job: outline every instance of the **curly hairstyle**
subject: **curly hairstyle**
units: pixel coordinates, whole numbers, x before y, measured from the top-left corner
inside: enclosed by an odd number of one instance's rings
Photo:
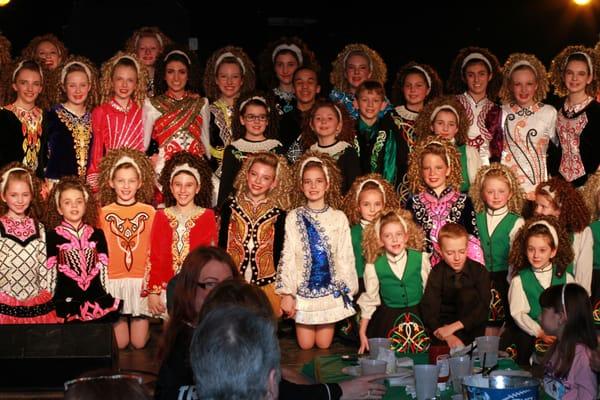
[[[194,198],[194,203],[198,206],[205,208],[210,208],[212,199],[213,186],[212,179],[212,171],[208,163],[205,159],[186,151],[182,151],[175,154],[166,162],[158,180],[162,188],[165,204],[168,208],[177,204],[174,196],[171,190],[170,186],[172,178],[171,177],[172,172],[176,167],[187,163],[190,167],[196,169],[200,177],[201,182],[199,182],[200,189]]]
[[[456,115],[458,124],[458,130],[455,136],[455,142],[457,146],[464,145],[467,141],[467,135],[469,127],[469,122],[463,106],[455,96],[439,96],[430,101],[419,114],[414,125],[414,129],[416,134],[417,140],[421,140],[428,136],[433,134],[432,125],[435,117],[439,111],[450,111]],[[435,111],[436,115],[433,115]]]
[[[10,85],[10,78],[7,76],[9,72],[10,67],[12,64],[11,48],[12,46],[10,41],[4,36],[0,34],[0,105],[6,104],[6,94],[9,89]]]
[[[232,118],[232,140],[236,140],[245,136],[246,130],[245,126],[241,124],[241,119],[249,105],[254,105],[266,107],[268,122],[264,134],[266,138],[278,138],[278,130],[279,120],[275,104],[271,97],[260,91],[249,91],[251,92],[242,93],[235,102],[233,115]],[[259,99],[253,99],[253,97],[259,97],[265,100],[266,103]]]
[[[374,50],[364,44],[354,43],[345,46],[332,63],[332,70],[330,74],[330,82],[336,90],[344,92],[349,92],[351,88],[345,77],[346,63],[347,59],[353,55],[360,55],[365,57],[370,61],[371,73],[369,79],[377,81],[384,85],[387,80],[387,67],[381,56]]]
[[[591,218],[590,222],[594,222],[600,218],[600,172],[596,172],[589,176],[585,184],[581,190],[581,194],[583,198],[590,213]]]
[[[188,50],[182,46],[176,45],[171,45],[164,48],[163,52],[159,56],[156,61],[154,77],[155,91],[155,95],[159,95],[163,94],[169,89],[165,79],[166,71],[166,65],[172,61],[178,61],[182,63],[186,66],[188,75],[185,90],[195,93],[200,93],[201,88],[200,83],[201,80],[199,63],[197,57],[194,52]],[[183,52],[187,57],[187,58],[180,53],[177,52]]]
[[[22,181],[27,183],[32,193],[32,199],[30,205],[26,211],[26,214],[37,221],[42,220],[44,213],[44,202],[41,194],[42,190],[42,182],[36,177],[34,173],[30,168],[19,162],[11,162],[0,169],[0,180],[9,169],[17,168],[21,169],[25,171],[11,171],[6,177],[7,182],[0,181],[3,191],[2,196],[4,196],[7,188],[10,181]],[[5,215],[8,211],[8,205],[0,196],[0,215]]]
[[[435,137],[430,136],[415,145],[409,155],[409,167],[407,177],[409,183],[409,187],[412,193],[418,193],[423,191],[427,187],[422,176],[422,162],[425,155],[430,154],[436,155],[446,162],[450,161],[450,173],[446,180],[446,185],[458,190],[463,181],[460,163],[460,156],[456,147],[448,141]]]
[[[85,211],[82,222],[93,227],[98,227],[98,206],[96,198],[88,185],[83,180],[76,176],[63,176],[58,183],[54,185],[48,196],[46,218],[46,228],[53,229],[60,225],[64,218],[59,212],[59,207],[60,195],[63,191],[71,189],[82,192],[86,201],[85,207]]]
[[[136,201],[148,204],[152,203],[156,181],[155,174],[151,163],[147,156],[142,152],[138,150],[123,147],[121,148],[109,150],[102,160],[99,167],[100,171],[99,185],[100,189],[100,205],[104,206],[117,201],[117,197],[114,189],[110,187],[110,182],[114,177],[115,172],[120,169],[129,168],[133,168],[137,170],[131,162],[127,161],[120,163],[116,168],[115,166],[121,158],[127,157],[133,160],[141,172],[141,176],[137,177],[141,180],[141,186],[136,193]]]
[[[45,101],[42,98],[46,89],[45,85],[47,76],[49,71],[43,68],[38,62],[33,59],[16,58],[6,69],[3,79],[3,83],[7,90],[5,94],[5,100],[7,104],[13,103],[17,98],[17,94],[12,85],[14,82],[13,75],[15,79],[21,70],[28,70],[40,73],[42,80],[42,91],[36,99],[35,104],[40,107],[47,109],[51,102]]]
[[[137,45],[140,39],[145,37],[149,37],[156,38],[160,45],[162,50],[163,49],[172,43],[171,39],[161,31],[158,27],[152,26],[144,26],[134,31],[132,35],[127,40],[124,47],[125,52],[130,53],[137,53]]]
[[[448,79],[446,83],[446,88],[450,94],[459,94],[464,93],[468,89],[464,72],[466,67],[478,63],[485,65],[491,75],[491,78],[487,85],[486,92],[488,99],[495,101],[498,96],[498,93],[502,84],[502,74],[500,64],[497,58],[489,49],[485,48],[471,46],[461,49],[453,61]],[[473,53],[480,53],[491,65],[491,71],[489,65],[479,57],[471,59],[463,65],[465,58]]]
[[[98,71],[93,63],[87,58],[79,56],[70,56],[60,68],[60,72],[56,90],[56,94],[53,100],[53,104],[62,103],[66,102],[67,98],[65,88],[65,80],[69,73],[74,72],[83,72],[87,75],[89,70],[90,90],[85,102],[86,110],[89,111],[99,104],[100,100],[99,85],[99,78]],[[62,80],[60,78],[64,72],[64,76]]]
[[[293,164],[293,172],[294,186],[292,190],[292,207],[300,207],[306,203],[306,198],[302,189],[302,180],[304,171],[308,168],[317,167],[322,169],[326,167],[328,179],[329,188],[325,196],[325,203],[330,206],[336,209],[340,207],[342,198],[340,194],[342,177],[339,169],[334,159],[330,156],[326,154],[314,151],[308,150]],[[318,159],[319,161],[308,160],[314,158]]]
[[[473,184],[470,186],[469,195],[473,203],[476,212],[481,212],[485,210],[486,206],[482,197],[483,189],[486,179],[491,178],[501,179],[506,182],[511,192],[511,196],[507,204],[508,210],[513,213],[520,214],[524,204],[525,195],[513,172],[509,168],[502,164],[498,163],[492,163],[489,165],[480,167]]]
[[[535,195],[544,196],[556,209],[560,210],[559,220],[568,233],[581,232],[589,224],[590,218],[590,212],[581,193],[574,188],[572,184],[568,182],[559,176],[555,176],[544,182],[539,183],[535,190]]]
[[[343,199],[341,208],[348,217],[350,224],[354,225],[359,223],[361,219],[361,216],[358,205],[360,194],[364,191],[373,189],[381,191],[384,199],[383,209],[390,208],[395,209],[400,208],[399,199],[392,185],[378,173],[372,173],[358,177],[354,182]]]
[[[397,73],[392,88],[392,100],[394,104],[403,105],[407,103],[403,93],[403,89],[406,77],[410,74],[417,74],[421,75],[427,84],[428,81],[420,68],[424,69],[427,73],[431,80],[431,87],[429,88],[429,92],[425,98],[424,102],[426,103],[431,99],[440,96],[443,91],[443,85],[441,79],[435,69],[429,65],[415,62],[416,61],[410,61],[410,62],[402,66]]]
[[[4,35],[0,34],[0,68],[2,68],[6,65],[10,64],[10,63],[12,59],[11,53],[12,45],[10,41]]]
[[[102,64],[100,85],[101,101],[103,103],[110,101],[114,95],[112,79],[115,70],[117,66],[126,66],[134,68],[137,73],[137,84],[132,96],[132,100],[136,102],[138,106],[142,107],[146,94],[146,90],[148,82],[148,73],[146,69],[138,58],[134,53],[125,53],[120,51],[107,61]]]
[[[287,160],[284,156],[264,151],[250,154],[243,162],[239,172],[236,177],[234,183],[234,187],[236,190],[236,198],[248,192],[248,184],[247,177],[249,169],[256,163],[260,163],[272,167],[276,172],[276,186],[268,192],[267,197],[279,208],[285,210],[290,210],[292,200],[290,195],[294,186],[292,178],[292,171],[287,162]]]
[[[220,96],[220,91],[216,82],[216,77],[220,64],[227,63],[235,64],[239,66],[243,76],[243,83],[240,92],[242,94],[254,90],[256,80],[254,63],[241,47],[227,46],[214,51],[207,61],[203,81],[204,90],[206,95],[211,101],[216,101]],[[224,53],[231,53],[235,57],[227,56],[221,59],[218,66],[216,62]],[[240,60],[243,65],[240,65]]]
[[[301,142],[304,148],[308,149],[311,146],[318,141],[317,135],[314,130],[312,122],[316,113],[320,108],[327,107],[333,110],[334,114],[339,117],[340,113],[342,117],[342,130],[337,136],[338,141],[345,141],[353,146],[356,135],[356,123],[352,118],[345,107],[328,99],[318,99],[310,110],[307,116],[303,121],[303,128],[301,134]]]
[[[380,234],[381,230],[386,224],[393,223],[399,223],[403,226],[402,221],[406,224],[408,240],[405,247],[419,251],[423,251],[424,235],[422,228],[414,222],[411,211],[400,208],[385,208],[373,222],[366,227],[363,234],[362,245],[366,263],[374,263],[378,257],[386,252],[380,239]]]
[[[599,82],[600,58],[597,52],[590,48],[579,45],[574,46],[569,46],[564,49],[552,60],[549,73],[549,79],[554,88],[554,93],[558,96],[566,96],[568,93],[564,79],[564,72],[569,61],[581,61],[588,65],[588,73],[592,72],[592,80],[590,84],[586,85],[585,92],[591,96],[595,96],[600,88]],[[591,61],[592,71],[589,71],[588,56]]]
[[[518,272],[531,266],[527,256],[527,243],[530,237],[539,235],[547,238],[552,248],[557,250],[556,256],[551,260],[556,269],[557,276],[562,276],[565,272],[568,265],[574,260],[574,255],[567,231],[563,228],[558,219],[552,216],[534,216],[526,221],[517,233],[513,242],[509,255],[509,264],[513,266],[512,277],[516,276]],[[559,243],[556,245],[547,226],[541,224],[533,225],[539,221],[544,221],[551,225],[556,231]]]
[[[507,104],[516,103],[516,100],[512,91],[511,84],[511,77],[514,72],[526,68],[528,68],[533,71],[536,77],[537,85],[537,89],[533,97],[533,102],[540,102],[545,99],[549,89],[549,83],[546,69],[539,59],[535,55],[522,53],[513,53],[507,59],[503,67],[503,82],[499,94],[501,102]],[[528,63],[526,64],[519,64],[521,63]]]
[[[279,82],[274,69],[275,68],[274,59],[280,54],[291,54],[297,59],[299,67],[307,66],[317,71],[317,76],[320,69],[320,67],[315,54],[307,45],[303,40],[296,36],[290,37],[286,37],[284,36],[274,41],[270,42],[259,56],[259,70],[260,76],[264,84],[269,88],[274,88],[278,86]],[[277,54],[273,54],[275,49],[281,45],[296,45],[301,51],[303,59],[301,63],[293,51],[286,49],[279,50]]]
[[[48,42],[54,45],[57,49],[60,60],[59,65],[69,56],[68,50],[62,41],[52,34],[44,34],[46,35],[37,36],[33,38],[21,52],[21,57],[27,59],[35,59],[39,61],[37,54],[37,49],[40,44],[44,42]]]

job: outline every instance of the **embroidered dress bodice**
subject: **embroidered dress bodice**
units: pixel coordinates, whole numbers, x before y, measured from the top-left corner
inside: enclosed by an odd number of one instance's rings
[[[43,113],[41,109],[36,106],[29,110],[22,108],[13,103],[4,107],[6,109],[13,112],[22,125],[23,141],[22,148],[24,155],[23,164],[35,171],[38,165],[38,156],[41,145],[42,127]]]
[[[567,181],[571,182],[585,175],[586,171],[584,165],[580,152],[580,136],[588,123],[588,116],[586,112],[581,112],[593,101],[593,97],[587,97],[585,101],[572,106],[568,105],[566,100],[557,117],[556,129],[562,150],[562,154],[560,162],[559,172]]]

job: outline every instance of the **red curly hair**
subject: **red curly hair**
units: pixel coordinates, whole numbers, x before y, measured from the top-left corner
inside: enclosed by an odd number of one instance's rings
[[[560,210],[559,221],[569,233],[573,233],[580,232],[588,226],[590,219],[590,212],[581,193],[574,188],[572,184],[568,182],[558,175],[545,182],[541,182],[536,188],[535,195],[544,197],[558,210]]]

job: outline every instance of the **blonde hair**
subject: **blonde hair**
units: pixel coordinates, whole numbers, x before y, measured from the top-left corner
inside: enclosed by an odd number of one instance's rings
[[[491,163],[490,165],[480,167],[473,184],[470,188],[469,195],[473,203],[476,212],[481,212],[485,210],[486,206],[482,196],[484,186],[486,179],[491,178],[501,179],[507,183],[512,194],[511,198],[508,201],[507,206],[509,211],[520,215],[524,204],[525,195],[513,172],[509,168],[502,164],[498,163]]]
[[[114,97],[114,93],[112,79],[116,67],[122,65],[132,67],[136,70],[137,78],[136,88],[132,95],[132,99],[138,106],[142,107],[146,94],[148,82],[148,73],[146,69],[138,58],[134,53],[126,53],[119,51],[117,54],[103,64],[101,70],[100,90],[101,96],[101,102],[105,103],[109,101]],[[123,62],[123,60],[128,60],[128,62]]]
[[[227,46],[217,50],[208,58],[204,72],[204,76],[203,83],[206,96],[212,101],[217,100],[220,96],[220,91],[216,83],[216,75],[221,64],[228,63],[239,65],[243,78],[243,82],[239,92],[242,94],[254,90],[256,80],[254,64],[241,47]],[[234,56],[221,57],[226,53],[230,53]],[[217,65],[217,60],[220,63]]]
[[[348,217],[350,224],[356,224],[360,222],[361,216],[359,209],[359,202],[360,194],[367,190],[377,190],[381,192],[384,199],[384,208],[399,209],[400,205],[398,197],[390,183],[379,174],[372,173],[358,177],[354,182],[349,190],[343,199],[341,208]]]
[[[86,110],[91,110],[100,103],[99,82],[98,70],[90,60],[84,57],[78,56],[72,56],[66,59],[63,66],[59,68],[61,76],[66,65],[71,64],[66,69],[63,80],[58,79],[55,97],[53,101],[54,104],[67,102],[65,83],[68,74],[74,72],[84,72],[89,79],[90,89],[85,102]]]
[[[6,182],[0,180],[0,185],[2,188],[2,198],[4,196],[10,181],[21,181],[27,183],[28,186],[31,192],[31,202],[26,212],[28,216],[38,221],[42,219],[44,215],[44,208],[45,204],[41,195],[41,182],[35,175],[31,169],[20,162],[11,162],[0,169],[0,179],[5,178]],[[5,215],[8,211],[8,205],[0,196],[0,215]],[[17,169],[7,174],[8,171],[13,169]]]
[[[369,79],[377,81],[383,85],[387,80],[387,67],[384,61],[378,53],[366,45],[358,43],[353,43],[345,46],[332,63],[332,70],[330,74],[330,82],[336,90],[344,92],[350,92],[350,85],[345,78],[346,62],[351,55],[360,55],[366,57],[369,61],[371,75]]]
[[[589,176],[586,182],[581,191],[581,194],[591,215],[590,214],[591,220],[589,221],[594,222],[600,218],[600,171],[598,171],[593,174]]]
[[[447,165],[449,160],[450,173],[446,180],[446,186],[451,187],[458,191],[463,181],[460,158],[457,148],[449,142],[440,138],[430,136],[425,140],[421,141],[416,144],[409,156],[409,166],[407,176],[409,187],[412,193],[416,194],[425,190],[426,185],[422,175],[422,163],[425,155],[432,154],[439,156]]]
[[[341,204],[341,197],[340,193],[341,185],[341,173],[334,159],[330,156],[326,154],[309,150],[304,153],[293,165],[293,172],[294,186],[292,194],[292,207],[300,207],[306,203],[306,198],[302,189],[302,184],[303,174],[306,169],[315,167],[322,169],[326,176],[329,186],[325,196],[325,203],[330,206],[337,209]],[[320,161],[311,161],[312,158],[318,159]]]
[[[549,90],[549,82],[546,69],[539,59],[535,56],[531,54],[519,53],[513,53],[507,59],[503,67],[503,83],[501,87],[499,95],[502,102],[506,104],[517,103],[512,90],[512,74],[516,71],[526,68],[532,70],[536,78],[537,88],[533,98],[533,102],[542,102],[546,97]]]

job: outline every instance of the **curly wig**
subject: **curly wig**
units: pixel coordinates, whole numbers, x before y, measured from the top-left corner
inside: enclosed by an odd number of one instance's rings
[[[449,77],[446,83],[447,90],[451,94],[459,94],[464,93],[468,89],[464,72],[465,68],[470,65],[477,63],[481,63],[485,65],[491,75],[491,78],[487,85],[486,92],[488,99],[495,101],[498,96],[498,93],[502,84],[502,74],[500,64],[497,58],[489,49],[471,46],[461,49],[453,61],[450,71]],[[476,53],[482,55],[489,63],[489,65],[479,57],[473,58],[466,62],[464,62],[467,57]]]
[[[399,198],[391,184],[378,173],[372,173],[358,177],[353,183],[347,194],[344,196],[341,208],[348,217],[350,224],[354,225],[359,223],[361,219],[361,215],[359,209],[359,196],[363,191],[373,189],[378,190],[382,193],[384,201],[383,208],[390,208],[395,209],[400,208]]]
[[[443,91],[443,84],[437,72],[430,65],[418,63],[414,61],[411,61],[401,67],[396,75],[392,88],[392,100],[394,104],[401,105],[407,104],[403,93],[403,89],[406,77],[410,74],[420,74],[427,84],[428,81],[420,68],[426,71],[431,81],[431,85],[429,88],[429,92],[425,98],[425,104],[431,99],[440,96]]]
[[[518,272],[531,266],[527,256],[527,243],[530,237],[540,235],[547,237],[552,248],[557,250],[556,256],[551,260],[556,269],[557,276],[562,276],[565,272],[568,265],[574,260],[574,255],[571,243],[567,232],[562,226],[558,219],[552,216],[535,216],[525,221],[524,225],[517,233],[513,242],[509,255],[509,265],[513,266],[512,277],[516,276]],[[559,243],[555,243],[547,226],[539,224],[533,225],[539,221],[544,221],[551,225],[556,231]]]
[[[100,176],[99,180],[100,194],[100,205],[104,206],[117,201],[117,197],[114,189],[110,187],[110,182],[114,177],[116,171],[123,168],[133,168],[141,172],[141,176],[137,177],[141,180],[141,186],[136,193],[136,201],[148,204],[152,203],[154,192],[156,185],[156,177],[151,163],[147,156],[142,152],[138,150],[122,147],[123,148],[109,150],[100,163]],[[133,160],[137,168],[129,161],[123,161],[116,167],[117,162],[121,160],[124,156]]]
[[[591,223],[599,219],[600,219],[600,172],[596,172],[589,176],[585,184],[581,190],[581,194],[591,215]]]
[[[162,187],[163,194],[166,207],[176,206],[176,200],[171,190],[171,176],[172,172],[176,167],[187,163],[190,167],[196,169],[200,177],[201,182],[199,182],[200,189],[194,198],[194,203],[198,206],[205,208],[210,208],[212,200],[213,185],[212,180],[212,171],[208,163],[205,159],[191,153],[185,151],[181,151],[173,155],[165,164],[159,178],[159,183]]]
[[[595,96],[600,88],[599,82],[600,56],[597,52],[590,48],[579,45],[574,46],[569,46],[564,49],[552,60],[549,73],[549,79],[554,88],[554,93],[558,96],[566,96],[568,93],[564,80],[564,72],[569,61],[575,60],[584,62],[588,67],[588,73],[591,72],[592,80],[590,84],[586,85],[585,92],[591,96]],[[589,71],[589,61],[591,62],[592,71]]]
[[[508,210],[513,213],[520,214],[524,204],[525,195],[513,172],[509,168],[502,164],[498,163],[492,163],[489,165],[480,167],[473,183],[470,188],[469,195],[473,203],[476,212],[481,212],[485,210],[486,206],[483,200],[482,196],[484,184],[486,179],[491,178],[501,179],[506,182],[511,192],[511,196],[507,204]]]
[[[437,113],[441,111],[450,111],[456,115],[458,124],[458,130],[455,136],[455,142],[457,146],[464,145],[467,141],[467,135],[469,127],[469,122],[463,106],[455,96],[439,96],[431,100],[420,113],[415,123],[414,129],[416,134],[417,140],[421,140],[428,136],[433,134],[432,125]]]
[[[458,190],[463,181],[460,160],[460,156],[456,147],[448,141],[435,137],[430,136],[415,145],[409,156],[409,167],[407,175],[410,191],[415,194],[423,191],[427,188],[422,175],[422,162],[425,155],[429,154],[433,154],[438,156],[447,163],[450,162],[450,173],[446,180],[446,186],[450,186]]]
[[[0,34],[0,68],[2,68],[10,63],[12,59],[11,52],[12,46],[10,41],[4,35]]]
[[[208,58],[204,72],[203,84],[205,93],[211,102],[217,100],[220,96],[220,91],[216,82],[216,78],[219,66],[224,63],[231,63],[239,66],[243,76],[243,83],[240,92],[242,94],[254,90],[256,80],[254,63],[241,47],[227,46],[217,50]],[[225,56],[220,61],[219,58],[226,53],[230,53],[234,56]],[[217,60],[219,60],[219,64],[217,65]]]
[[[537,185],[535,195],[544,196],[556,209],[560,210],[559,220],[568,233],[573,233],[580,232],[590,223],[590,212],[588,209],[583,197],[580,192],[575,189],[572,184],[568,182],[559,176],[555,176],[546,181]]]
[[[537,84],[537,90],[533,97],[534,102],[540,102],[545,99],[549,89],[549,83],[546,69],[539,59],[535,55],[522,53],[513,53],[507,59],[503,67],[503,82],[499,94],[501,102],[507,104],[515,104],[516,100],[512,91],[512,81],[511,79],[513,72],[525,68],[531,69],[535,73]]]
[[[14,180],[26,182],[28,184],[32,194],[32,199],[30,205],[26,211],[26,214],[37,221],[42,220],[44,215],[44,205],[42,195],[42,183],[35,175],[31,169],[19,162],[11,162],[0,169],[0,180],[2,178],[7,171],[14,168],[18,168],[24,170],[11,171],[6,177],[7,182],[0,181],[0,185],[3,190],[2,196],[4,196],[9,182]],[[8,211],[8,205],[0,196],[0,215],[5,215]]]
[[[374,263],[379,255],[384,254],[385,250],[380,239],[380,233],[382,228],[387,224],[396,222],[405,225],[400,221],[404,221],[407,228],[407,233],[408,239],[406,245],[407,248],[419,251],[423,251],[423,245],[425,240],[422,228],[414,222],[411,211],[400,208],[387,208],[381,212],[375,221],[366,227],[363,234],[362,245],[366,263]]]
[[[132,100],[136,102],[138,106],[142,107],[146,94],[146,90],[148,83],[148,72],[136,55],[133,53],[126,53],[119,51],[117,54],[103,64],[101,70],[100,90],[102,103],[110,101],[114,95],[112,79],[114,71],[117,66],[129,66],[135,68],[137,73],[137,84],[132,96]]]
[[[303,128],[301,134],[301,141],[303,148],[307,149],[319,140],[313,128],[313,120],[316,113],[320,108],[327,107],[333,110],[334,114],[338,117],[341,113],[342,119],[342,130],[337,136],[338,141],[344,141],[352,145],[354,144],[356,133],[356,122],[352,118],[345,107],[328,99],[318,99],[310,110],[307,116],[303,121]]]
[[[159,95],[163,94],[169,89],[165,79],[166,73],[166,65],[172,61],[178,61],[184,64],[187,69],[187,81],[185,89],[190,92],[196,93],[200,93],[201,86],[200,85],[201,78],[200,73],[200,66],[197,57],[194,52],[190,51],[183,47],[178,45],[171,45],[164,48],[163,52],[159,56],[156,61],[154,77],[155,91],[155,95]],[[186,56],[183,55],[179,52],[183,52]]]
[[[291,54],[297,59],[299,67],[307,66],[315,70],[318,74],[320,67],[315,54],[307,45],[303,40],[295,36],[293,37],[282,37],[268,44],[259,57],[259,70],[260,76],[264,84],[269,88],[273,88],[278,87],[279,81],[274,69],[275,68],[274,59],[280,54]],[[281,45],[295,45],[300,49],[302,56],[302,62],[298,60],[296,54],[292,51],[288,49],[281,49],[274,55],[274,50]]]
[[[325,168],[327,173],[329,188],[325,196],[325,203],[330,206],[336,209],[340,207],[342,198],[340,194],[341,186],[341,173],[334,159],[330,156],[326,154],[314,151],[308,150],[293,164],[293,172],[294,186],[292,194],[292,207],[300,207],[306,203],[306,198],[302,189],[302,182],[304,170],[311,167]]]
[[[89,111],[100,103],[99,82],[99,78],[98,71],[93,63],[87,58],[79,56],[70,56],[63,64],[60,69],[59,79],[57,83],[56,94],[52,104],[62,103],[66,102],[67,98],[65,88],[65,81],[68,74],[75,71],[84,72],[87,76],[89,70],[90,90],[85,102],[86,110]]]
[[[137,53],[137,46],[140,39],[146,37],[151,37],[156,38],[159,43],[161,47],[161,50],[171,44],[171,39],[161,31],[158,27],[152,26],[146,26],[138,29],[128,38],[125,44],[125,52],[130,53]]]
[[[0,34],[0,105],[6,104],[6,96],[10,86],[10,77],[6,77],[8,76],[10,67],[12,64],[11,48],[11,44],[9,40],[4,36]]]
[[[35,59],[39,61],[37,54],[37,49],[40,44],[44,42],[48,42],[54,45],[57,49],[60,60],[59,65],[63,63],[65,59],[69,56],[68,50],[62,41],[58,39],[59,38],[52,34],[44,34],[46,35],[37,36],[32,39],[28,44],[21,52],[21,56],[26,59]]]
[[[345,77],[346,63],[347,59],[352,55],[360,55],[364,56],[369,60],[371,68],[371,74],[369,79],[377,81],[384,85],[387,80],[387,67],[381,56],[375,51],[366,45],[358,43],[353,43],[345,46],[332,63],[332,70],[330,74],[330,82],[336,90],[344,92],[350,92],[351,87]]]
[[[250,155],[245,159],[238,174],[234,182],[234,186],[237,198],[248,191],[248,185],[247,176],[250,169],[255,163],[259,163],[267,165],[273,168],[276,172],[275,180],[277,185],[266,195],[279,209],[288,210],[291,208],[291,198],[290,196],[294,186],[292,178],[292,172],[284,156],[262,151]]]
[[[66,176],[61,178],[59,182],[55,184],[50,192],[47,203],[46,224],[47,229],[53,229],[62,223],[64,218],[59,212],[58,208],[60,199],[60,195],[63,191],[71,189],[77,190],[82,192],[86,200],[85,211],[82,222],[93,227],[98,227],[98,206],[96,198],[88,185],[83,180],[76,176]]]
[[[258,91],[252,91],[250,92],[242,93],[235,102],[233,115],[232,118],[232,140],[236,140],[245,136],[246,130],[245,126],[241,122],[240,118],[244,115],[247,106],[254,105],[266,107],[268,122],[264,134],[266,138],[278,138],[278,128],[279,120],[275,104],[271,96],[266,96],[265,93]],[[252,99],[255,97],[258,97],[262,99]],[[265,102],[262,101],[263,98]]]
[[[47,100],[47,96],[44,96],[46,89],[47,78],[49,71],[41,66],[38,62],[33,59],[24,59],[19,57],[13,60],[11,64],[7,66],[3,79],[3,84],[6,88],[5,98],[6,104],[13,103],[17,98],[17,93],[11,85],[16,82],[12,79],[17,77],[19,71],[24,69],[39,72],[42,78],[42,91],[37,97],[35,102],[36,106],[47,109],[51,102]]]

